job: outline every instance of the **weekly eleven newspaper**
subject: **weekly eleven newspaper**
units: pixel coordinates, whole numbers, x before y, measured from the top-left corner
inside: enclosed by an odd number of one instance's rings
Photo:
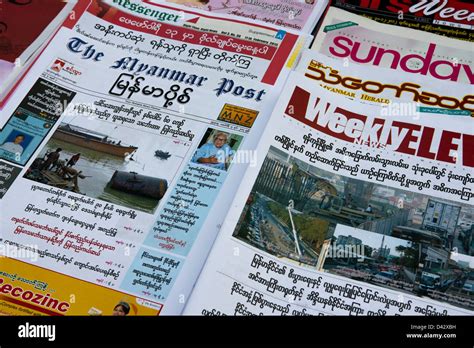
[[[366,68],[352,65],[345,69],[331,63],[320,64],[313,52],[296,73],[292,73],[257,149],[260,154],[257,166],[248,168],[233,204],[185,310],[187,314],[220,315],[473,315],[474,301],[471,285],[474,262],[472,251],[457,240],[459,231],[456,223],[460,216],[472,216],[474,211],[472,170],[474,163],[472,149],[474,138],[471,116],[448,116],[437,107],[401,108],[412,103],[411,98],[395,98],[393,91],[403,91],[406,85],[421,83],[423,90],[411,92],[422,95],[430,94],[433,102],[448,99],[461,101],[470,87],[459,87],[457,97],[450,88],[433,90],[420,79],[401,80],[391,75],[389,69],[377,71],[376,75]],[[350,86],[371,97],[347,96],[342,83],[338,92],[332,87],[336,78],[350,82]],[[371,99],[391,98],[389,104]],[[385,92],[381,98],[377,89]]]
[[[0,312],[4,314],[42,315],[112,315],[118,303],[129,308],[129,315],[148,315],[181,313],[226,213],[246,167],[256,160],[252,154],[290,70],[301,48],[309,43],[306,36],[259,22],[254,22],[147,1],[116,0],[112,1],[78,1],[70,15],[3,106],[0,128],[0,248],[4,257],[0,258]]]
[[[358,17],[333,16],[344,12],[330,7],[312,49],[304,52],[295,72],[291,74],[257,149],[259,156],[256,166],[249,167],[185,311],[189,314],[221,315],[474,315],[472,218],[474,214],[473,189],[474,146],[472,59],[467,46],[457,46],[457,41],[408,29],[391,27]]]

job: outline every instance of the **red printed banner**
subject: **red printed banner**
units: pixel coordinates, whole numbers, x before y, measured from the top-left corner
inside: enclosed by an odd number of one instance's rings
[[[313,95],[308,91],[296,85],[286,109],[285,114],[307,125],[316,130],[347,142],[369,145],[373,147],[385,148],[389,145],[397,152],[448,163],[456,163],[457,159],[453,152],[461,148],[463,149],[461,161],[462,165],[468,167],[474,167],[474,155],[471,150],[474,142],[474,136],[470,134],[465,134],[443,130],[412,123],[389,119],[377,118],[365,115],[358,114],[333,104],[326,103],[320,98]],[[436,145],[434,139],[440,139]]]

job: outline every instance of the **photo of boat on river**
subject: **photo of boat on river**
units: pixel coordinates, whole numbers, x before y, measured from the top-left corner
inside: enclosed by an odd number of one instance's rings
[[[173,179],[184,157],[188,147],[178,144],[170,138],[162,137],[140,131],[111,124],[101,124],[99,128],[96,122],[89,125],[81,125],[62,122],[27,171],[25,178],[38,182],[141,211],[149,213],[153,213],[166,192],[169,184]],[[157,146],[169,155],[165,160],[156,157],[155,150]]]
[[[89,149],[120,157],[125,157],[131,154],[137,150],[137,147],[129,145],[121,144],[121,140],[116,141],[109,139],[107,135],[91,131],[84,128],[67,124],[61,124],[53,136],[53,138]]]

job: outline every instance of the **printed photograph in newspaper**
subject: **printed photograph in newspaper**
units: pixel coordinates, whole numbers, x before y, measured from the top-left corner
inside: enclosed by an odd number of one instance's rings
[[[80,115],[65,117],[50,139],[26,172],[25,178],[52,186],[149,213],[153,213],[160,200],[165,194],[169,183],[175,176],[188,148],[178,140],[171,137],[159,136],[124,125],[110,124]]]
[[[231,134],[221,131],[217,129],[209,128],[205,133],[197,149],[192,158],[192,162],[220,170],[228,170],[232,160],[244,136]]]
[[[435,246],[422,240],[414,241],[371,232],[365,230],[338,226],[323,256],[323,267],[325,271],[341,276],[398,291],[402,294],[407,293],[444,302],[466,309],[473,309],[474,301],[472,285],[474,281],[474,258],[441,248]],[[430,206],[440,205],[437,201],[430,201]]]

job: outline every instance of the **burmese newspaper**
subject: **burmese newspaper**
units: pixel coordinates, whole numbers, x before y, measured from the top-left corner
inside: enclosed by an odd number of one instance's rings
[[[474,260],[470,246],[458,237],[464,231],[458,221],[474,214],[472,170],[474,157],[470,150],[474,140],[473,126],[466,127],[472,120],[472,88],[457,88],[457,97],[449,84],[442,87],[427,78],[408,75],[394,77],[388,69],[379,69],[376,75],[364,66],[346,67],[313,51],[305,53],[296,72],[292,73],[257,149],[266,155],[259,159],[257,166],[248,169],[223,227],[186,309],[185,313],[211,315],[472,315],[474,306],[471,283]],[[421,89],[401,96],[405,86],[416,86]],[[430,93],[430,98],[421,101],[415,102],[414,97]],[[438,107],[448,100],[453,101],[450,109]],[[213,293],[220,293],[219,297],[207,298],[212,283]]]
[[[156,4],[116,0],[112,1],[79,1],[73,11],[2,109],[0,140],[0,213],[2,254],[8,256],[1,259],[1,282],[16,290],[0,298],[0,311],[5,314],[56,315],[111,315],[117,303],[126,303],[129,315],[176,314],[181,312],[220,226],[246,166],[254,160],[249,150],[254,148],[298,52],[305,44],[307,36],[264,24],[257,24],[228,17]],[[31,298],[32,293],[42,297],[38,301]]]

